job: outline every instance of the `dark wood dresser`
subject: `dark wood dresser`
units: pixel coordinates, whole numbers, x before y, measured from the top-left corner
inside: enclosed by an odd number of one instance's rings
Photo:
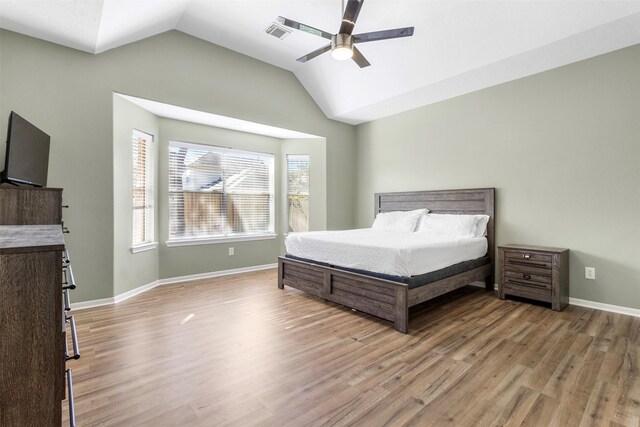
[[[79,357],[75,327],[75,323],[68,314],[69,304],[68,291],[75,287],[64,244],[62,220],[62,189],[18,187],[0,187],[0,426],[61,426],[61,402],[66,398],[72,403],[72,387],[66,394],[65,377],[71,387],[71,372],[65,368],[67,360]],[[68,323],[72,324],[74,354],[69,356],[66,333]]]
[[[512,244],[498,247],[501,276],[501,281],[499,289],[499,297],[504,300],[507,294],[550,303],[553,310],[559,311],[568,305],[569,297],[569,250],[567,249]]]

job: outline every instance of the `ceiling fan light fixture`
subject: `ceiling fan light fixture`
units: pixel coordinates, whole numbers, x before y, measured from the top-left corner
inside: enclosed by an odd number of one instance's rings
[[[337,34],[332,37],[332,49],[331,54],[334,59],[342,61],[352,58],[353,54],[353,40],[351,35],[345,34]]]
[[[332,50],[331,54],[334,59],[341,61],[347,60],[353,57],[353,52],[351,48],[347,47],[337,47]]]

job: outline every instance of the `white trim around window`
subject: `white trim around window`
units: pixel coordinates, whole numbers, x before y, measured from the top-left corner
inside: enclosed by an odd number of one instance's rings
[[[310,197],[310,155],[297,155],[287,154],[287,233],[292,232],[304,232],[309,231]]]
[[[139,250],[146,250],[147,245],[152,245],[155,239],[154,234],[154,157],[155,152],[153,135],[147,133],[133,128],[132,133],[132,235],[132,248],[143,248]]]
[[[275,196],[274,191],[274,154],[246,151],[215,146],[177,141],[171,140],[169,144],[169,221],[167,247],[275,238],[274,215]]]
[[[170,240],[166,242],[167,247],[178,247],[185,246],[200,245],[235,242],[248,241],[271,240],[276,238],[278,234],[260,234],[258,235],[253,235],[231,236],[216,238],[197,238],[175,239]]]
[[[149,242],[151,243],[146,243],[130,247],[130,252],[133,254],[137,253],[156,249],[158,245],[158,242]]]

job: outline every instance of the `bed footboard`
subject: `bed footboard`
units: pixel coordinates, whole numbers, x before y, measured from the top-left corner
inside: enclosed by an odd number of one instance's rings
[[[410,289],[408,294],[409,300],[408,304],[410,307],[416,305],[475,282],[480,282],[484,280],[488,283],[493,279],[488,278],[492,274],[493,268],[492,264],[486,264],[474,269],[434,282],[422,287]]]
[[[278,287],[283,289],[285,285],[301,290],[309,294],[376,316],[394,322],[394,328],[403,333],[408,333],[408,288],[406,284],[394,282],[302,261],[279,257],[278,262]]]

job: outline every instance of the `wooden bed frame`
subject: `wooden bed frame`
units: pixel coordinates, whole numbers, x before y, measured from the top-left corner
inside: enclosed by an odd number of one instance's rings
[[[392,211],[405,211],[427,207],[432,213],[460,214],[485,214],[490,216],[487,228],[488,252],[490,263],[462,273],[412,289],[406,284],[355,273],[323,265],[282,257],[278,258],[278,288],[283,289],[285,285],[304,291],[310,294],[393,322],[395,329],[403,333],[408,333],[408,312],[410,307],[477,281],[485,281],[487,290],[494,291],[495,228],[495,189],[491,188],[477,189],[384,193],[375,193],[375,213]]]

